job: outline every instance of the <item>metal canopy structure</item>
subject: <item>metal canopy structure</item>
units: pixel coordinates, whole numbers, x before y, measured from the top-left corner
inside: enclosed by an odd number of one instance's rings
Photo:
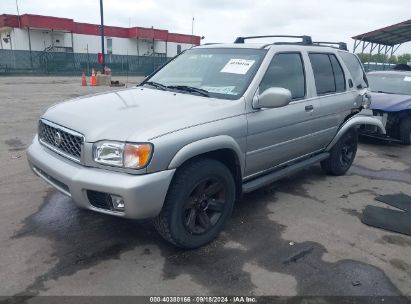
[[[391,56],[395,53],[402,44],[411,41],[411,19],[406,21],[389,26],[352,37],[355,41],[353,50],[354,54],[358,48],[361,48],[361,53],[365,53],[363,52],[369,49],[370,59],[373,52],[377,49],[377,54],[383,54],[386,56],[390,55]],[[369,68],[369,61],[368,66]]]

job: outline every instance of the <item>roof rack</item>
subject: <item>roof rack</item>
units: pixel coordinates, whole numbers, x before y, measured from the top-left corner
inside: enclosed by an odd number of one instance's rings
[[[301,35],[303,36],[284,35],[264,35],[262,36],[257,36],[241,37],[237,37],[234,43],[239,43],[237,44],[244,43],[245,43],[245,40],[253,39],[266,38],[300,38],[301,40],[300,44],[303,44],[308,45],[312,44],[312,40],[311,36]]]
[[[346,43],[344,42],[318,42],[316,41],[311,43],[313,43],[313,45],[324,46],[332,47],[331,45],[336,45],[339,47],[333,47],[335,48],[339,48],[337,49],[348,51],[348,48]]]
[[[203,46],[210,45],[223,44],[221,43],[217,43],[219,42],[215,43],[205,43],[201,45]]]
[[[311,36],[304,35],[300,36],[288,35],[263,35],[261,36],[260,36],[237,37],[234,43],[239,44],[244,44],[246,39],[247,40],[251,39],[268,38],[292,38],[301,39],[301,41],[299,42],[276,42],[264,45],[263,48],[273,44],[298,44],[307,45],[322,46],[326,46],[339,49],[342,50],[348,51],[347,43],[343,42],[339,42],[317,41],[313,42]]]

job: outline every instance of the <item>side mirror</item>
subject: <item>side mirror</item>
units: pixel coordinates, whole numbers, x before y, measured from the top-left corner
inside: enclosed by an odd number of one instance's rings
[[[253,108],[257,109],[264,108],[275,108],[282,107],[287,105],[291,102],[292,98],[292,94],[291,94],[290,90],[284,88],[274,87],[266,90],[261,94],[254,97],[253,102]]]

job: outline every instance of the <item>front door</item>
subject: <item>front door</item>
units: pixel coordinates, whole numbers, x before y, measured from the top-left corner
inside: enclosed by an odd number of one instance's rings
[[[278,87],[285,88],[291,91],[293,100],[289,105],[280,108],[264,109],[255,110],[247,114],[248,128],[245,178],[251,177],[289,161],[313,152],[311,133],[312,133],[312,118],[315,108],[313,105],[313,99],[307,99],[306,79],[305,78],[303,56],[298,52],[292,52],[288,53],[279,53],[274,56],[259,87],[260,94],[265,90],[271,87]]]

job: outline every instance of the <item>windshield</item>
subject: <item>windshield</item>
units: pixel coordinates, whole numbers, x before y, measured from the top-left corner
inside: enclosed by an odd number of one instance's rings
[[[199,48],[188,50],[174,59],[151,77],[145,81],[149,85],[150,84],[158,89],[171,89],[184,91],[188,93],[195,94],[201,93],[199,89],[207,91],[201,96],[207,96],[226,99],[237,99],[243,95],[248,86],[255,74],[267,50],[253,49],[234,49],[236,48],[218,49],[214,48],[204,49]]]
[[[369,82],[371,91],[376,92],[381,92],[385,93],[398,94],[411,95],[411,74],[407,76],[403,74],[390,74],[383,73],[379,74],[369,74],[367,75]]]

